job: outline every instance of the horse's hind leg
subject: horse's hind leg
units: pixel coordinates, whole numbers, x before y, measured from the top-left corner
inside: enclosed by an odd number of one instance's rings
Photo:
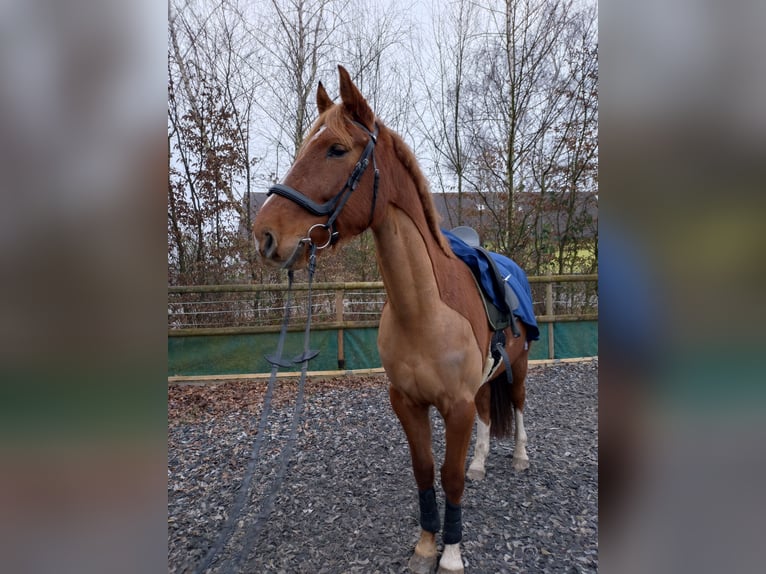
[[[527,437],[523,420],[523,413],[525,398],[525,380],[528,364],[527,357],[523,356],[512,365],[513,383],[511,394],[512,403],[514,408],[515,432],[514,436],[515,440],[515,444],[513,456],[513,468],[517,471],[521,471],[529,468],[529,459],[526,451]]]
[[[442,485],[445,491],[446,503],[443,534],[444,550],[439,566],[439,574],[459,574],[463,572],[463,564],[460,552],[460,542],[462,538],[462,516],[461,503],[465,482],[465,465],[476,409],[473,401],[465,401],[452,404],[447,413],[442,413],[445,419],[446,441],[445,461],[441,469]]]
[[[409,569],[416,574],[430,574],[435,570],[437,559],[437,548],[435,534],[441,529],[434,489],[434,461],[431,446],[431,427],[427,406],[413,404],[407,397],[391,386],[389,392],[391,404],[402,425],[408,440],[412,462],[413,470],[419,493],[421,534],[413,555],[409,562]]]
[[[475,398],[475,402],[477,411],[477,433],[474,451],[474,456],[467,472],[467,477],[473,481],[479,481],[484,479],[486,474],[485,464],[489,449],[490,425],[490,400],[491,392],[489,383],[485,383],[479,390]]]

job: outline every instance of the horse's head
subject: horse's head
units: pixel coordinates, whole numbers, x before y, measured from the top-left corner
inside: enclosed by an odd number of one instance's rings
[[[320,82],[317,91],[319,117],[307,136],[283,182],[272,187],[253,224],[253,232],[258,252],[265,261],[286,268],[303,268],[308,260],[309,247],[312,243],[320,250],[358,235],[371,225],[376,216],[377,180],[374,153],[378,131],[374,114],[344,68],[339,65],[341,103],[334,104]]]

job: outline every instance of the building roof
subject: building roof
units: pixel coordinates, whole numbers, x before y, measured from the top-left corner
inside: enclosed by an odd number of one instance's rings
[[[565,230],[568,208],[573,208],[575,218],[584,223],[581,233],[584,237],[593,238],[596,233],[598,218],[598,194],[590,192],[576,192],[573,199],[570,192],[545,194],[526,192],[521,192],[514,195],[514,200],[521,220],[531,225],[535,221],[530,218],[537,209],[541,216],[536,224],[546,227],[554,236]],[[495,219],[493,212],[503,214],[505,206],[505,198],[499,194],[481,194],[474,192],[465,192],[460,199],[457,193],[432,193],[436,208],[442,219],[442,227],[450,229],[460,225],[465,225],[478,229],[482,229],[494,223]],[[252,219],[268,197],[266,192],[251,193],[250,212]],[[458,218],[459,204],[462,208],[462,217]]]

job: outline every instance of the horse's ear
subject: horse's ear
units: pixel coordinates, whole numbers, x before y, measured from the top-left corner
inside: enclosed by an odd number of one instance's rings
[[[349,74],[345,68],[339,65],[338,67],[340,79],[340,92],[344,107],[350,114],[354,118],[371,130],[374,128],[374,114],[367,102],[358,89],[353,83]]]
[[[332,100],[327,93],[321,81],[318,84],[316,98],[318,110],[320,114],[324,113],[328,109],[334,105]]]

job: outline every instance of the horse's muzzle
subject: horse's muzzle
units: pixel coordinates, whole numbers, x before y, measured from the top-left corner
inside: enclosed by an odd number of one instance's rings
[[[286,269],[299,268],[305,266],[306,262],[305,254],[306,250],[306,241],[302,240],[298,241],[292,251],[288,251],[289,255],[285,256],[281,248],[285,245],[280,242],[277,234],[270,230],[262,230],[259,232],[254,232],[254,239],[257,253],[268,264]]]

